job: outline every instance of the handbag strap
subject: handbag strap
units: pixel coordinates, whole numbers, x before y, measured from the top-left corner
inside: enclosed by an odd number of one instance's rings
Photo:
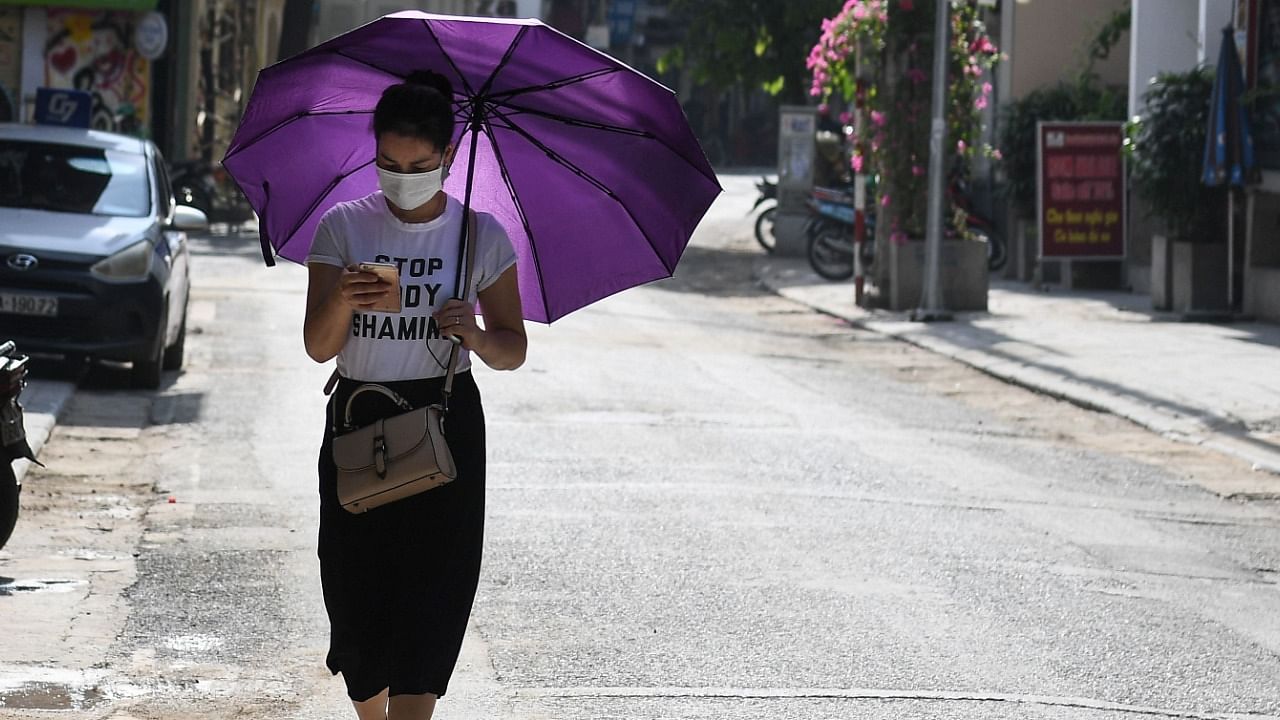
[[[465,245],[466,254],[465,269],[458,283],[455,293],[455,299],[466,300],[470,293],[471,278],[473,273],[477,242],[475,242],[477,219],[476,210],[468,208],[467,213],[467,218],[460,236],[460,245]],[[461,348],[461,341],[452,336],[452,346],[446,374],[446,378],[442,391],[442,408],[444,413],[448,412],[451,392],[458,358]],[[460,258],[462,254],[460,247]]]
[[[352,411],[354,401],[358,395],[368,392],[376,392],[389,398],[403,410],[407,412],[413,409],[411,404],[400,395],[382,385],[370,383],[358,386],[349,396],[344,413],[344,427],[349,429],[352,425]]]

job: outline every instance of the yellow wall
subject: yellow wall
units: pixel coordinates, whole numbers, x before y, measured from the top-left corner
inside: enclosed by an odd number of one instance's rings
[[[1113,12],[1129,5],[1128,0],[1031,0],[1027,2],[1008,2],[1005,6],[1014,10],[1013,43],[1006,48],[1011,68],[1010,99],[1017,99],[1038,88],[1068,79],[1081,69],[1086,62],[1088,45]],[[1112,50],[1109,59],[1094,66],[1105,85],[1128,86],[1129,38],[1127,32]]]

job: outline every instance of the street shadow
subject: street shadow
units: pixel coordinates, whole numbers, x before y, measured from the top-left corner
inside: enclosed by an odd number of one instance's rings
[[[667,292],[704,295],[723,298],[756,297],[771,294],[755,281],[753,274],[753,265],[760,255],[759,251],[748,251],[695,247],[687,247],[678,263],[674,277],[654,282],[648,287]]]
[[[1099,389],[1113,396],[1129,398],[1163,411],[1203,422],[1214,430],[1229,432],[1259,447],[1272,451],[1279,450],[1280,446],[1246,435],[1250,428],[1236,418],[1224,416],[1148,393],[1138,389],[1092,376],[1084,376],[1062,367],[1038,362],[998,349],[1004,343],[1036,347],[998,331],[974,325],[968,319],[958,318],[950,323],[926,324],[922,334],[943,340],[955,346],[980,351],[985,355],[1017,365],[1036,369],[1074,383]],[[1094,411],[1111,412],[1107,408],[1094,406],[1077,398],[1061,397],[1071,403]],[[1045,349],[1049,353],[1062,355],[1057,351]],[[1045,392],[1039,388],[1029,388],[1037,392]]]
[[[263,260],[260,241],[257,234],[247,231],[236,235],[223,234],[219,235],[200,235],[190,237],[188,241],[191,255],[195,257],[235,257],[254,261],[259,264],[263,264]]]

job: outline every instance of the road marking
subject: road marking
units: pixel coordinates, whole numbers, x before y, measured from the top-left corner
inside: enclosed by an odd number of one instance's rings
[[[1231,720],[1248,717],[1252,720],[1280,720],[1280,716],[1257,713],[1207,713],[1142,706],[1085,698],[1000,693],[862,688],[742,688],[658,687],[516,687],[516,698],[620,698],[743,699],[821,699],[844,700],[907,700],[1020,704],[1088,709],[1111,712],[1141,714],[1197,720]]]

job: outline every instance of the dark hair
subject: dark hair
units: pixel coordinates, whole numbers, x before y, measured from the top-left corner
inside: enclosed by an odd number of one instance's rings
[[[403,82],[389,86],[382,94],[373,114],[373,128],[376,139],[386,132],[390,132],[431,142],[441,153],[452,141],[454,120],[452,103],[453,91],[450,81],[441,74],[430,71],[414,71]]]

